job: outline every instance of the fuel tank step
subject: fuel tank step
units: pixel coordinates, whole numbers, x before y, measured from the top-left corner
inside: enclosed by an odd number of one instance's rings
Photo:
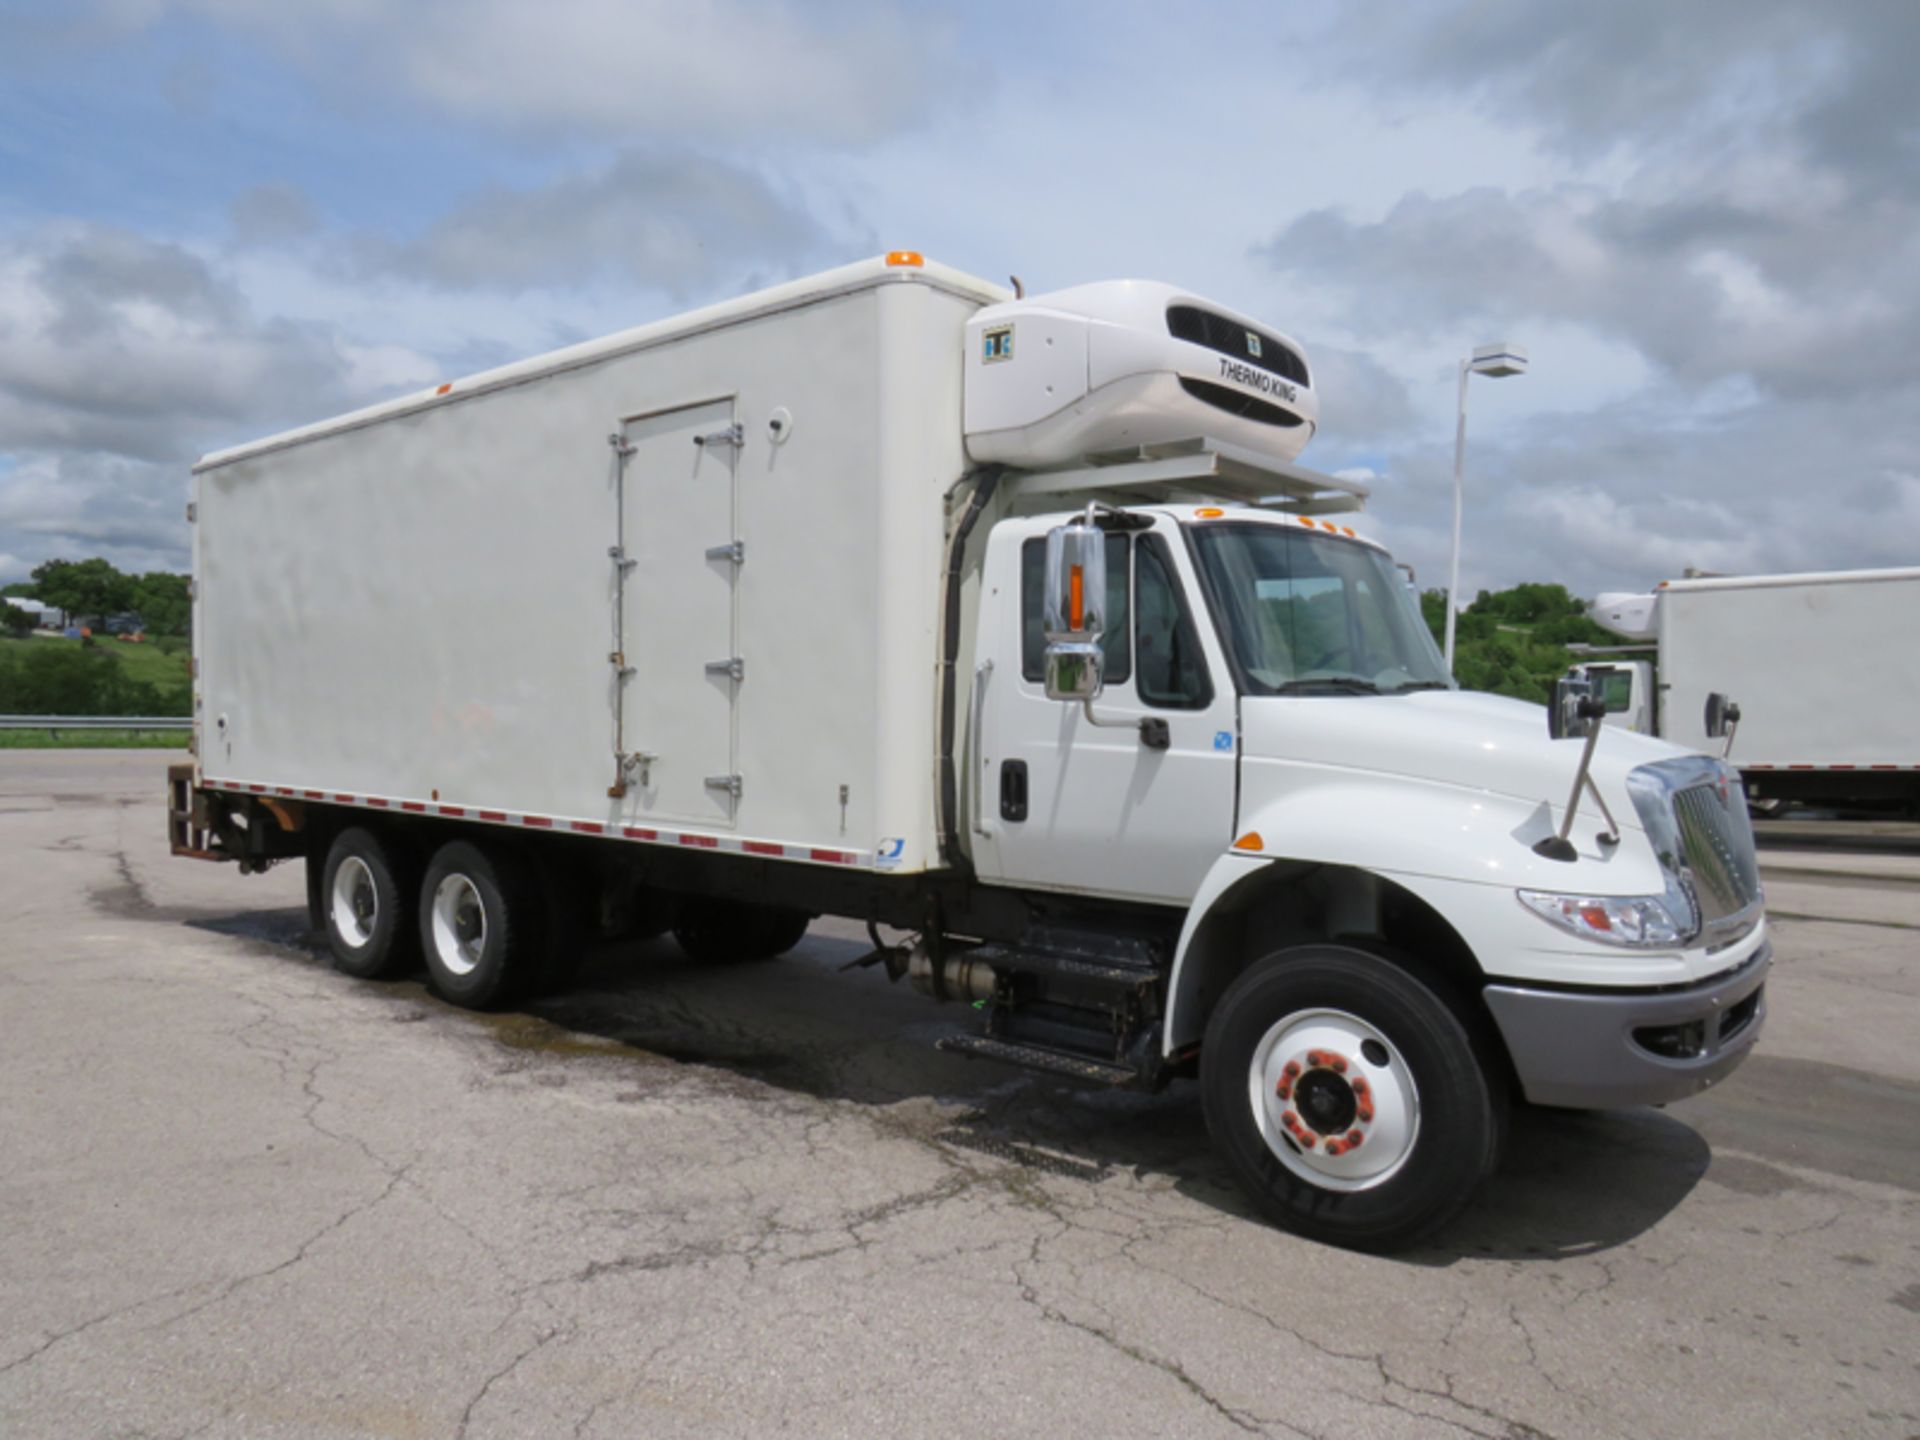
[[[974,1034],[944,1036],[936,1042],[936,1049],[992,1060],[1070,1077],[1089,1082],[1119,1086],[1137,1083],[1142,1078],[1139,1072],[1130,1067],[1050,1048]]]

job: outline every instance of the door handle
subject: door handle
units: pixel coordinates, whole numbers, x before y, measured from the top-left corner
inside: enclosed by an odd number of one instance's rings
[[[1028,765],[1024,760],[1002,761],[1000,777],[1000,811],[1002,819],[1011,822],[1024,822],[1028,814],[1029,788]]]

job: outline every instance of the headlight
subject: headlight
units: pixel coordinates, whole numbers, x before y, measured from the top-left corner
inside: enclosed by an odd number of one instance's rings
[[[1516,891],[1519,900],[1534,913],[1564,929],[1583,938],[1629,947],[1656,948],[1683,945],[1695,927],[1691,910],[1682,896],[1593,897],[1526,890]],[[1688,912],[1676,915],[1671,908],[1677,900]]]

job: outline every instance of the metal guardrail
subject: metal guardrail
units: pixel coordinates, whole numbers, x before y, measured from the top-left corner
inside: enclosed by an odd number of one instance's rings
[[[56,731],[109,730],[140,731],[190,731],[194,722],[188,716],[158,717],[19,715],[0,715],[0,730],[41,730]]]

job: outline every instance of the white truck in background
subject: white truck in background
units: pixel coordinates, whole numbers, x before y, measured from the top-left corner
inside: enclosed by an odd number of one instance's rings
[[[1632,644],[1595,651],[1568,672],[1589,682],[1607,704],[1607,723],[1727,757],[1740,769],[1750,799],[1763,806],[1783,802],[1879,808],[1920,816],[1920,567],[1815,573],[1693,578],[1665,582],[1648,594],[1601,594],[1588,613]],[[1737,703],[1740,717],[1730,745],[1706,735],[1706,708],[1715,694]]]
[[[1404,1245],[1454,1213],[1498,1163],[1509,1101],[1603,1108],[1686,1097],[1730,1073],[1760,1035],[1771,950],[1745,808],[1719,761],[1563,714],[1455,688],[1390,556],[1357,525],[1366,487],[1295,464],[1318,419],[1307,360],[1286,336],[1172,286],[1127,280],[1025,298],[901,251],[206,457],[194,470],[195,761],[169,775],[174,851],[254,869],[297,858],[340,970],[375,977],[419,966],[450,1003],[493,1007],[566,982],[589,932],[670,930],[690,954],[721,960],[778,955],[821,913],[868,921],[876,963],[938,999],[974,1002],[942,1047],[1099,1083],[1148,1088],[1197,1077],[1210,1131],[1233,1174],[1269,1217],[1308,1236],[1365,1249]]]

